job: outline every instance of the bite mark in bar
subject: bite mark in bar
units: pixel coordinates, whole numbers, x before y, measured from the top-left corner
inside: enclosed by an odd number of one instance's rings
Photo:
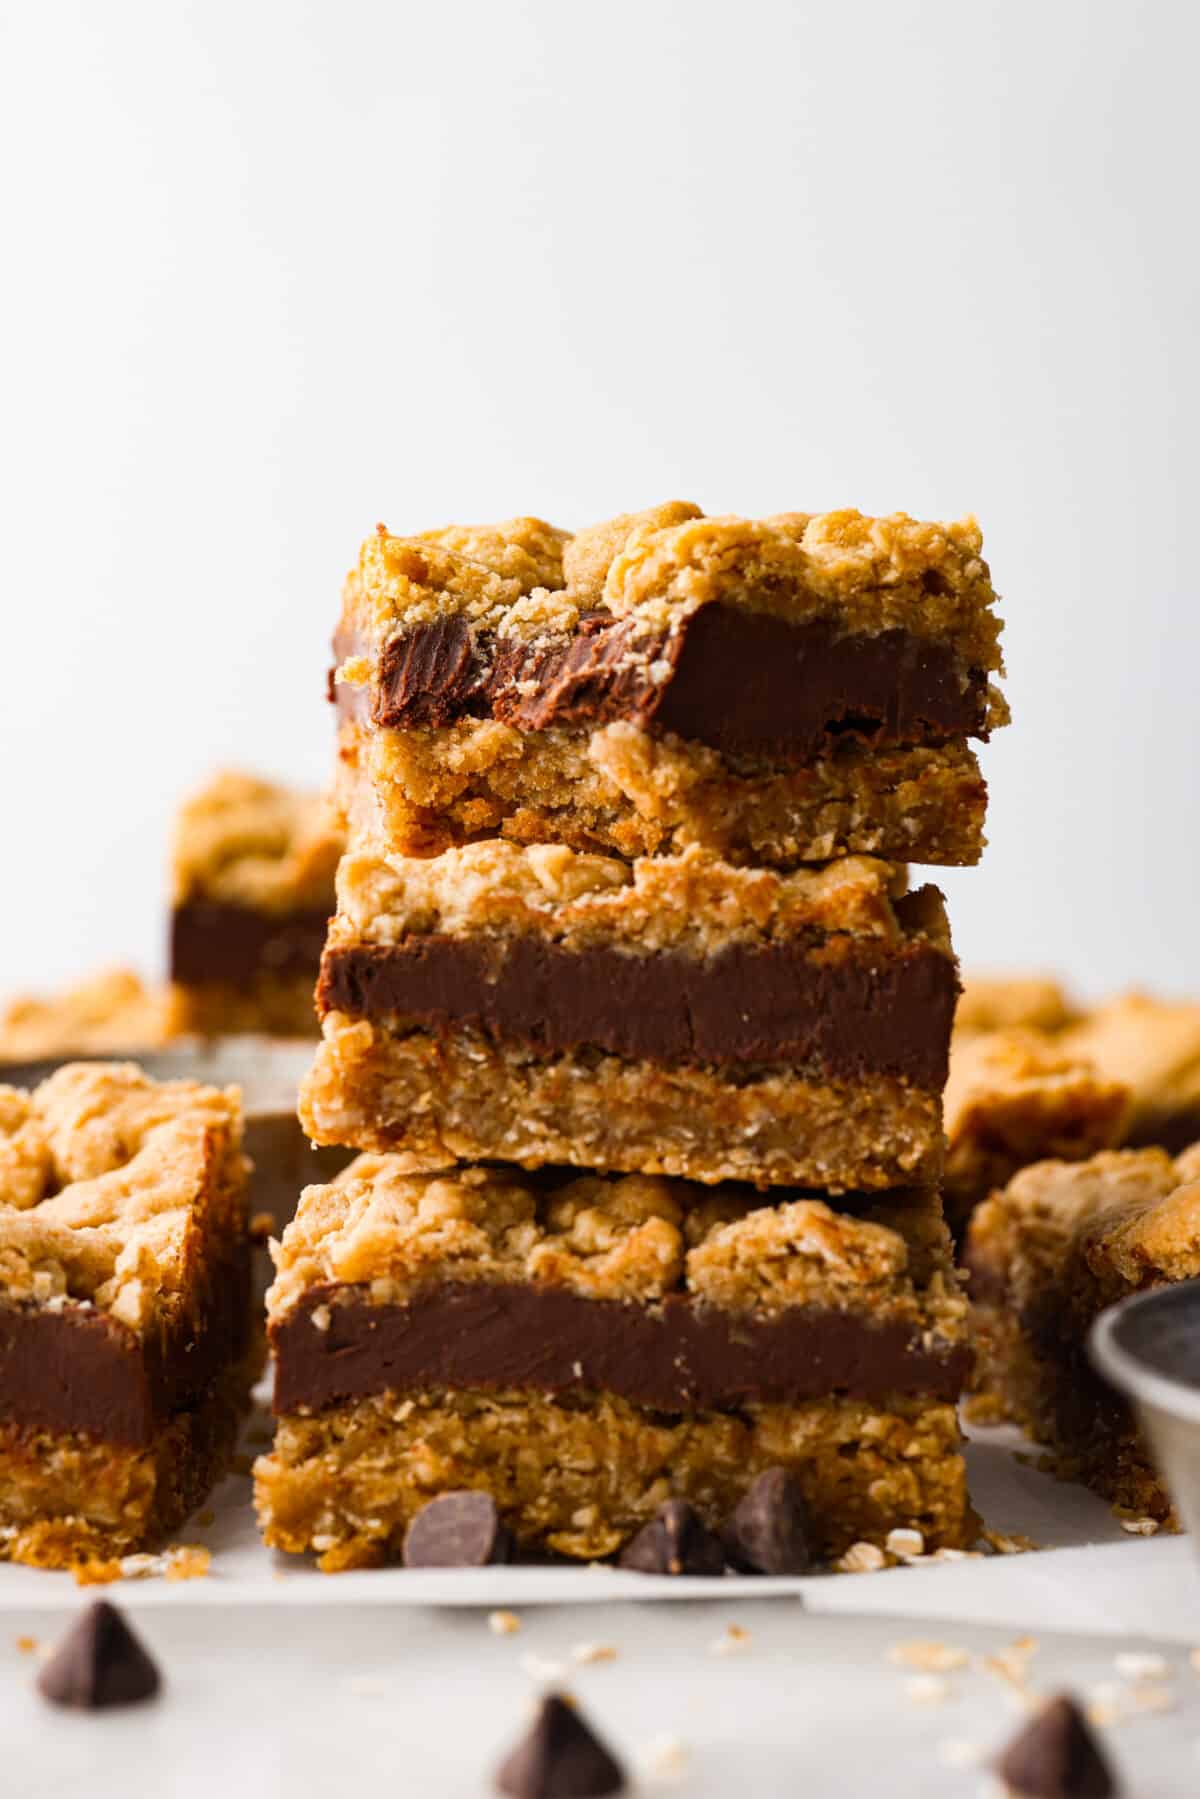
[[[647,633],[643,620],[615,618],[603,611],[584,615],[575,634],[530,642],[474,629],[459,615],[444,616],[403,629],[386,645],[372,716],[383,727],[447,726],[467,717],[493,717],[522,731],[627,720],[698,742],[729,755],[768,756],[779,761],[806,761],[850,737],[880,748],[966,736],[987,737],[988,688],[985,671],[969,668],[951,647],[895,628],[870,635],[837,632],[824,618],[797,623],[713,603],[698,609],[667,630]]]

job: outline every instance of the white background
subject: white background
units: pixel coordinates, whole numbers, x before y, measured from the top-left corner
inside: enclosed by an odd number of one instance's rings
[[[159,962],[165,829],[178,791],[224,760],[317,781],[330,753],[321,677],[342,574],[377,518],[400,530],[533,510],[570,525],[674,495],[745,512],[844,505],[938,516],[978,511],[1006,619],[1014,726],[988,749],[992,847],[982,869],[944,876],[960,950],[971,963],[1056,965],[1093,991],[1137,980],[1200,990],[1196,919],[1197,371],[1196,90],[1200,8],[1158,0],[879,0],[879,4],[646,0],[284,4],[38,3],[5,7],[0,28],[0,604],[2,610],[0,987],[52,982],[114,959]]]

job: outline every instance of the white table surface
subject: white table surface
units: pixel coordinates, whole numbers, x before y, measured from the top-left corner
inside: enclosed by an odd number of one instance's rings
[[[967,1448],[972,1495],[993,1528],[1024,1532],[1044,1547],[1040,1553],[791,1581],[659,1582],[606,1569],[494,1569],[320,1575],[303,1559],[270,1555],[257,1540],[246,1478],[234,1476],[217,1494],[212,1525],[185,1527],[180,1537],[213,1548],[210,1577],[185,1583],[152,1579],[81,1591],[69,1575],[0,1566],[0,1794],[304,1799],[311,1794],[483,1795],[503,1747],[519,1733],[528,1701],[546,1684],[568,1686],[636,1774],[656,1737],[678,1738],[688,1763],[676,1783],[640,1776],[634,1792],[708,1796],[978,1795],[984,1763],[1021,1721],[1013,1694],[981,1661],[1022,1634],[1037,1637],[1030,1688],[1044,1694],[1066,1687],[1132,1714],[1134,1689],[1115,1667],[1116,1654],[1151,1647],[1167,1659],[1170,1711],[1127,1715],[1111,1732],[1113,1757],[1128,1770],[1127,1795],[1194,1795],[1200,1788],[1200,1678],[1188,1654],[1200,1641],[1200,1573],[1187,1537],[1128,1537],[1100,1499],[1039,1473],[1015,1432],[977,1432]],[[101,1593],[122,1607],[161,1661],[167,1685],[157,1702],[122,1713],[79,1715],[46,1706],[33,1688],[38,1657],[17,1648],[20,1636],[51,1646],[75,1612]],[[936,1703],[910,1694],[911,1671],[888,1661],[889,1647],[915,1637],[969,1650],[970,1667],[949,1673]],[[497,1636],[487,1622],[495,1605],[518,1612],[521,1630]],[[581,1664],[571,1652],[585,1642],[613,1645],[615,1660]],[[735,1653],[713,1653],[732,1622],[751,1634]]]
[[[15,1647],[18,1631],[51,1642],[63,1625],[62,1611],[5,1618],[0,1653],[0,1725],[5,1793],[213,1799],[213,1795],[481,1795],[537,1684],[582,1641],[610,1643],[619,1651],[614,1661],[571,1667],[565,1681],[611,1744],[635,1767],[656,1737],[679,1738],[689,1762],[678,1782],[640,1779],[634,1791],[708,1797],[881,1794],[926,1799],[980,1792],[981,1771],[943,1760],[993,1752],[1020,1722],[1018,1702],[977,1659],[1013,1641],[1011,1630],[807,1614],[798,1599],[765,1601],[529,1608],[514,1636],[493,1635],[484,1611],[415,1608],[163,1608],[138,1611],[137,1626],[165,1669],[166,1686],[158,1701],[122,1712],[75,1714],[48,1707],[33,1690],[36,1657]],[[1200,1681],[1183,1647],[1165,1645],[1175,1709],[1122,1722],[1105,1734],[1133,1799],[1195,1794],[1200,1778]],[[1114,1649],[1154,1647],[1151,1642],[1041,1635],[1029,1669],[1038,1691],[1130,1689],[1114,1669]],[[909,1636],[932,1637],[973,1652],[971,1668],[948,1675],[941,1703],[919,1702],[907,1693],[911,1674],[888,1661],[888,1648]],[[733,1621],[750,1630],[750,1644],[733,1655],[714,1655],[712,1645]]]

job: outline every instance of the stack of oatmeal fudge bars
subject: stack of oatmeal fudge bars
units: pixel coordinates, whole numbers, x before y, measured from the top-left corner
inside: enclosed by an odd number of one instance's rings
[[[336,1567],[547,1552],[672,1571],[725,1565],[784,1572],[906,1529],[931,1548],[961,1545],[973,1532],[955,1407],[967,1370],[964,1304],[941,1211],[942,1093],[959,979],[940,893],[908,882],[905,863],[972,864],[980,857],[986,793],[971,744],[1005,721],[994,597],[977,527],[839,513],[742,520],[676,503],[569,535],[536,520],[369,539],[345,589],[331,690],[340,718],[336,801],[348,834],[317,992],[324,1034],[300,1104],[312,1140],[363,1152],[333,1184],[308,1188],[278,1248],[268,1324],[276,1362],[277,1440],[257,1466],[257,1502],[268,1542]]]

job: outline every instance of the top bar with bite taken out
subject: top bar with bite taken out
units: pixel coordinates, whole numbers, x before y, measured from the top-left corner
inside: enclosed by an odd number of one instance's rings
[[[986,793],[969,739],[985,739],[1008,715],[991,677],[1002,670],[993,592],[975,521],[944,525],[847,511],[752,520],[706,516],[679,501],[570,534],[531,518],[399,538],[380,526],[346,583],[330,691],[339,709],[340,799],[348,815],[369,813],[398,853],[425,855],[491,834],[634,856],[702,847],[730,862],[786,867],[852,853],[953,866],[979,860]]]

